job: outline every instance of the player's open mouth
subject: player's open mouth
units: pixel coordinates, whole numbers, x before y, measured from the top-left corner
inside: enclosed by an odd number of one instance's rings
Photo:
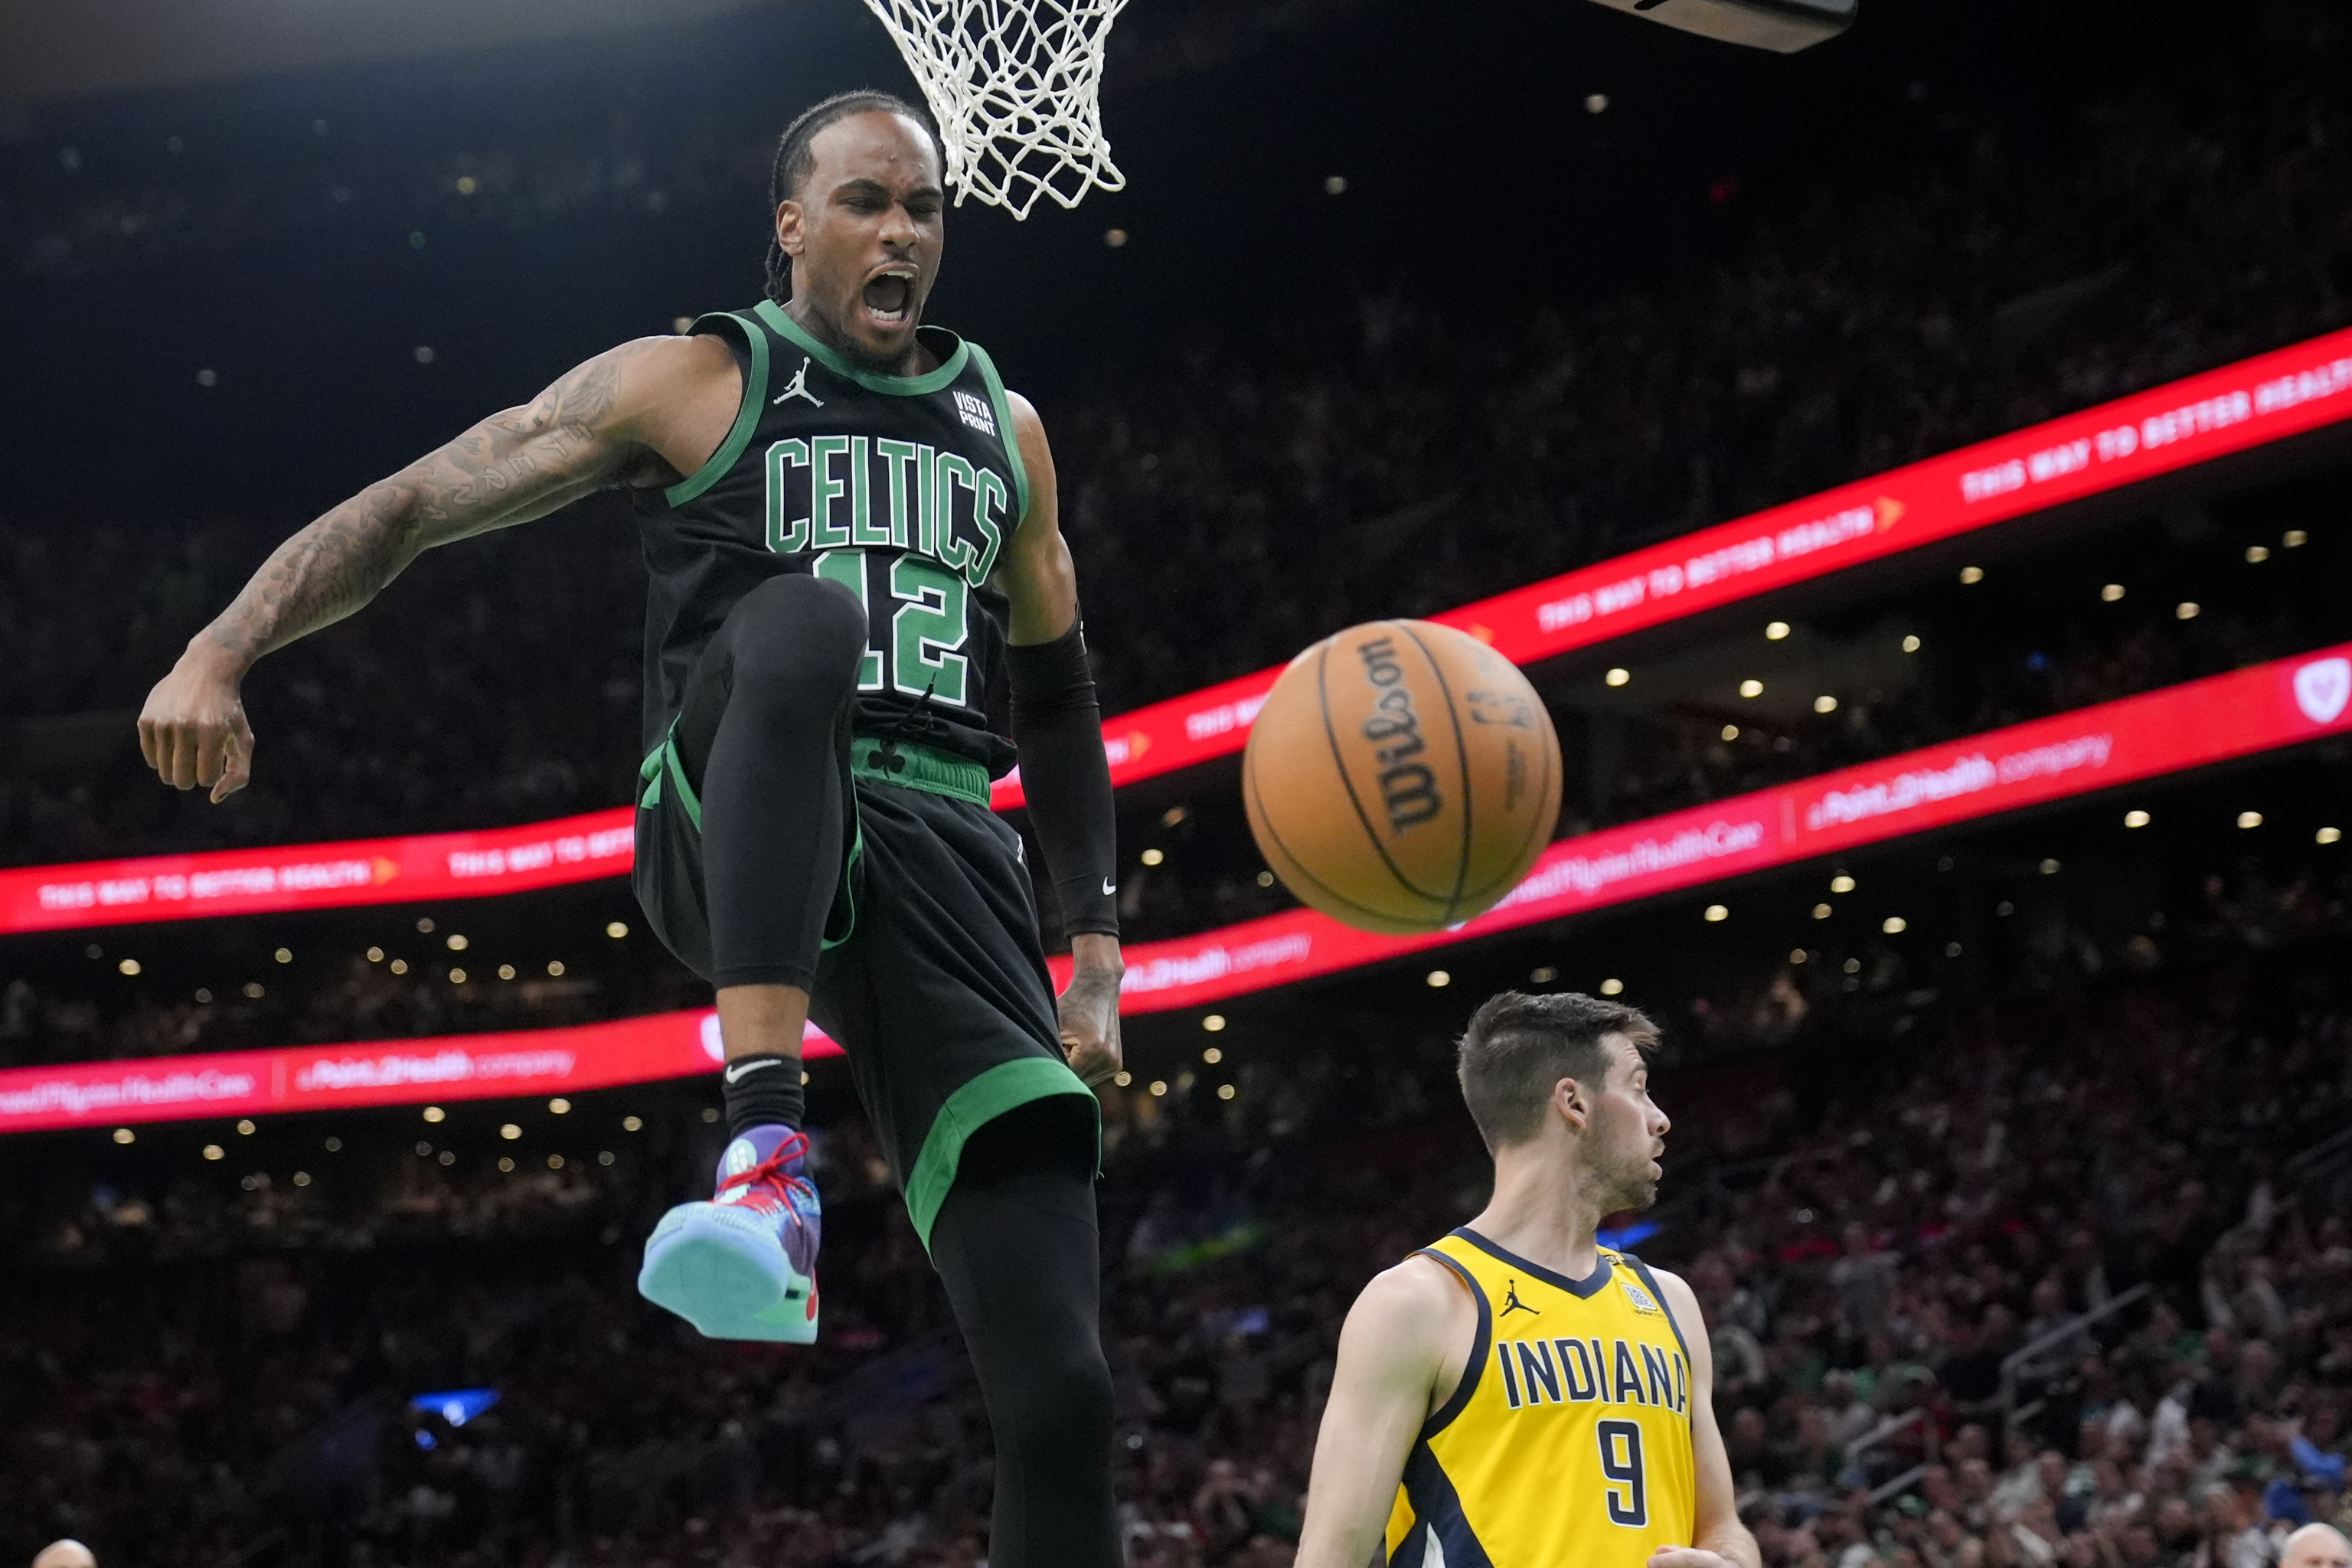
[[[862,292],[862,300],[868,316],[878,327],[894,328],[904,324],[909,319],[913,299],[914,272],[910,269],[891,269],[869,279]]]

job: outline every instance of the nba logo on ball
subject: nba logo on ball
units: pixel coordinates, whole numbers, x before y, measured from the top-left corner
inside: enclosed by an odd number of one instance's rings
[[[1367,931],[1399,933],[1438,931],[1474,919],[1517,887],[1549,844],[1560,805],[1561,761],[1550,718],[1532,687],[1510,661],[1473,636],[1433,623],[1396,619],[1354,626],[1307,649],[1285,668],[1257,715],[1244,759],[1243,793],[1252,831],[1269,868],[1306,904],[1339,921]]]
[[[2306,717],[2317,724],[2330,724],[2342,714],[2352,697],[2352,659],[2339,657],[2313,661],[2296,669],[2293,683],[2298,706]]]

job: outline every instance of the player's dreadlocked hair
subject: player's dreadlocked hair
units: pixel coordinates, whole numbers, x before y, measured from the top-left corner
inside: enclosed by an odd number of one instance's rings
[[[857,89],[829,97],[808,109],[789,124],[780,140],[772,166],[769,206],[772,223],[775,208],[793,196],[813,168],[812,142],[817,134],[842,119],[859,113],[882,112],[906,117],[923,127],[944,170],[946,154],[929,114],[893,94],[875,89]],[[790,261],[772,234],[766,259],[766,296],[782,305],[790,298]]]

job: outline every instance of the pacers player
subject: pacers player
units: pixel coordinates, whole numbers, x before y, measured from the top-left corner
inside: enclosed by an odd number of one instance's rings
[[[1459,1075],[1465,1100],[1496,1163],[1493,1200],[1476,1218],[1374,1279],[1349,1313],[1316,1454],[1297,1568],[1361,1568],[1368,1563],[1444,1568],[1759,1568],[1758,1545],[1735,1513],[1731,1471],[1711,1410],[1711,1352],[1694,1294],[1684,1281],[1595,1242],[1600,1220],[1654,1202],[1667,1119],[1649,1097],[1644,1056],[1657,1034],[1641,1012],[1583,995],[1501,994],[1477,1010],[1459,1047]]]
[[[635,830],[635,890],[656,933],[716,989],[730,1131],[712,1199],[674,1208],[648,1240],[639,1289],[712,1337],[805,1342],[817,1333],[818,1194],[806,1176],[800,1045],[809,1017],[845,1046],[852,1075],[965,1335],[998,1444],[991,1561],[1002,1568],[1113,1568],[1119,1555],[1110,1487],[1111,1390],[1097,1327],[1097,1104],[1087,1085],[1118,1070],[1118,960],[1111,790],[1044,429],[979,347],[920,321],[942,245],[942,159],[927,121],[896,98],[855,92],[815,105],[785,131],[774,163],[768,297],[748,310],[704,317],[688,334],[624,343],[335,509],[285,542],[152,693],[140,721],[143,752],[168,783],[225,798],[246,782],[253,752],[239,683],[256,658],[356,611],[423,550],[541,517],[598,488],[634,492],[648,570],[644,753]],[[1076,973],[1056,1006],[1017,833],[989,810],[989,782],[1013,766],[1016,745],[1035,832],[1060,895]],[[987,700],[1000,673],[1010,689],[1011,737],[991,724]]]

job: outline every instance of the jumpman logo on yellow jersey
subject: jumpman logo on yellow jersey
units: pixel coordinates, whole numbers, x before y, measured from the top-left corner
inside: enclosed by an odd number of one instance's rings
[[[1512,1311],[1524,1311],[1535,1315],[1540,1315],[1538,1310],[1526,1305],[1517,1296],[1516,1277],[1507,1280],[1502,1307],[1497,1315],[1498,1319],[1508,1316]]]

